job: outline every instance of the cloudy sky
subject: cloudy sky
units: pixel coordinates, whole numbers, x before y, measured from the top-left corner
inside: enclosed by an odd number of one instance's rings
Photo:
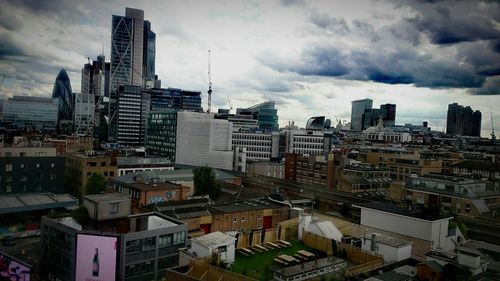
[[[455,101],[483,112],[483,138],[491,133],[490,106],[495,120],[495,130],[500,133],[500,7],[499,1],[393,1],[371,0],[349,1],[292,0],[270,1],[140,1],[0,0],[0,76],[6,76],[0,95],[6,97],[19,94],[48,96],[51,92],[54,80],[61,68],[68,70],[74,92],[80,92],[81,68],[89,56],[92,60],[103,50],[108,59],[110,54],[111,14],[123,15],[126,7],[143,9],[157,36],[156,70],[164,86],[204,91],[203,102],[206,106],[207,74],[207,49],[212,51],[213,108],[228,107],[229,99],[233,107],[245,107],[267,100],[276,100],[281,126],[293,120],[302,126],[310,116],[324,115],[333,120],[349,118],[352,99],[373,98],[375,107],[385,103],[397,103],[397,123],[420,123],[426,119],[434,129],[445,130],[447,105]]]

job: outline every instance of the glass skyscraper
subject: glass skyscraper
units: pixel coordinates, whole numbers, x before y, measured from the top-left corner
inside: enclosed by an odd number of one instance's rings
[[[156,44],[156,35],[151,29],[151,23],[148,21],[144,21],[144,25],[143,48],[143,74],[144,84],[145,88],[154,88],[155,72],[155,66]]]
[[[363,128],[363,113],[364,115],[366,109],[372,109],[373,103],[374,102],[370,99],[360,99],[362,100],[358,100],[352,101],[351,118],[351,129],[357,131],[361,131]]]
[[[258,126],[260,130],[271,131],[276,131],[279,129],[278,120],[277,109],[275,109],[275,101],[268,101],[253,106],[248,108],[238,108],[236,113],[243,115],[252,115],[254,120],[258,120]]]
[[[157,111],[165,109],[181,109],[202,112],[201,103],[201,92],[182,90],[183,89],[171,88],[165,89],[161,88],[159,89],[154,88],[150,89],[146,89],[142,92],[151,95],[151,111]]]
[[[71,87],[70,80],[65,70],[61,69],[55,81],[52,94],[52,98],[57,98],[59,102],[58,117],[59,121],[64,120],[73,120],[74,95],[73,95]]]
[[[2,120],[13,124],[20,128],[26,128],[30,127],[40,131],[55,131],[58,119],[59,105],[59,99],[57,98],[29,97],[31,96],[15,96],[3,102],[3,115]]]

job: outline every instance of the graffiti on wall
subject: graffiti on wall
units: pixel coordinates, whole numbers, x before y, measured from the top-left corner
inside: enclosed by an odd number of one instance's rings
[[[176,191],[168,191],[163,195],[157,195],[149,197],[149,204],[155,204],[165,202],[170,200],[175,197],[176,193]]]

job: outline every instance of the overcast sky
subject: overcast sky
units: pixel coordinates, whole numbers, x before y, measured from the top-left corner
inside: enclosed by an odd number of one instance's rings
[[[338,118],[349,119],[352,99],[373,98],[375,107],[385,103],[397,103],[397,123],[419,123],[426,119],[435,130],[445,129],[447,105],[453,101],[483,112],[482,137],[488,137],[491,131],[490,106],[495,120],[495,130],[500,134],[500,6],[499,1],[390,1],[374,0],[352,1],[303,1],[299,0],[265,1],[138,1],[0,0],[0,76],[6,76],[0,95],[6,97],[16,94],[47,96],[51,93],[54,81],[61,67],[68,71],[74,92],[80,92],[81,69],[89,56],[92,60],[103,51],[109,60],[112,14],[124,15],[125,7],[143,9],[156,35],[156,69],[164,87],[173,87],[203,91],[203,106],[206,107],[207,73],[207,49],[212,53],[213,108],[228,107],[228,96],[233,107],[245,107],[268,100],[276,100],[281,126],[293,120],[302,127],[310,116],[325,115],[335,123]]]

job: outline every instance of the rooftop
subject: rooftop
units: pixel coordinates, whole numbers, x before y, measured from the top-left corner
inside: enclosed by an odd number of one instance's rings
[[[376,235],[376,243],[380,243],[394,247],[400,248],[406,246],[413,244],[409,241],[402,239],[378,233],[370,233],[372,234],[367,234],[365,235],[365,239],[371,240],[372,239],[371,235],[374,234]]]
[[[221,246],[230,244],[235,242],[236,238],[227,234],[218,231],[201,236],[192,238],[191,241],[207,248],[213,248]]]
[[[208,207],[216,211],[232,213],[233,212],[241,212],[255,210],[269,209],[280,208],[285,207],[285,205],[274,203],[266,199],[250,199],[252,200],[241,201],[223,204]]]
[[[443,219],[451,218],[451,216],[447,214],[443,213],[435,212],[429,210],[419,211],[415,211],[400,207],[399,205],[390,204],[379,202],[369,202],[367,203],[360,203],[356,205],[359,207],[369,209],[382,211],[394,214],[421,219],[429,221],[435,221]]]
[[[451,166],[454,168],[465,168],[471,170],[483,170],[492,172],[496,171],[499,172],[500,170],[500,163],[493,163],[484,161],[472,160],[465,160],[460,162],[453,165]]]
[[[89,195],[85,195],[84,198],[96,203],[109,202],[122,201],[126,200],[130,200],[130,196],[126,194],[116,192],[114,193],[108,193]]]
[[[116,158],[118,166],[131,166],[152,165],[173,165],[172,161],[170,159],[166,158],[162,158],[150,157],[146,158],[140,157],[118,157]]]
[[[78,206],[78,199],[68,194],[30,194],[8,195],[4,195],[0,196],[0,214],[6,214],[38,210],[61,208],[70,208]]]

